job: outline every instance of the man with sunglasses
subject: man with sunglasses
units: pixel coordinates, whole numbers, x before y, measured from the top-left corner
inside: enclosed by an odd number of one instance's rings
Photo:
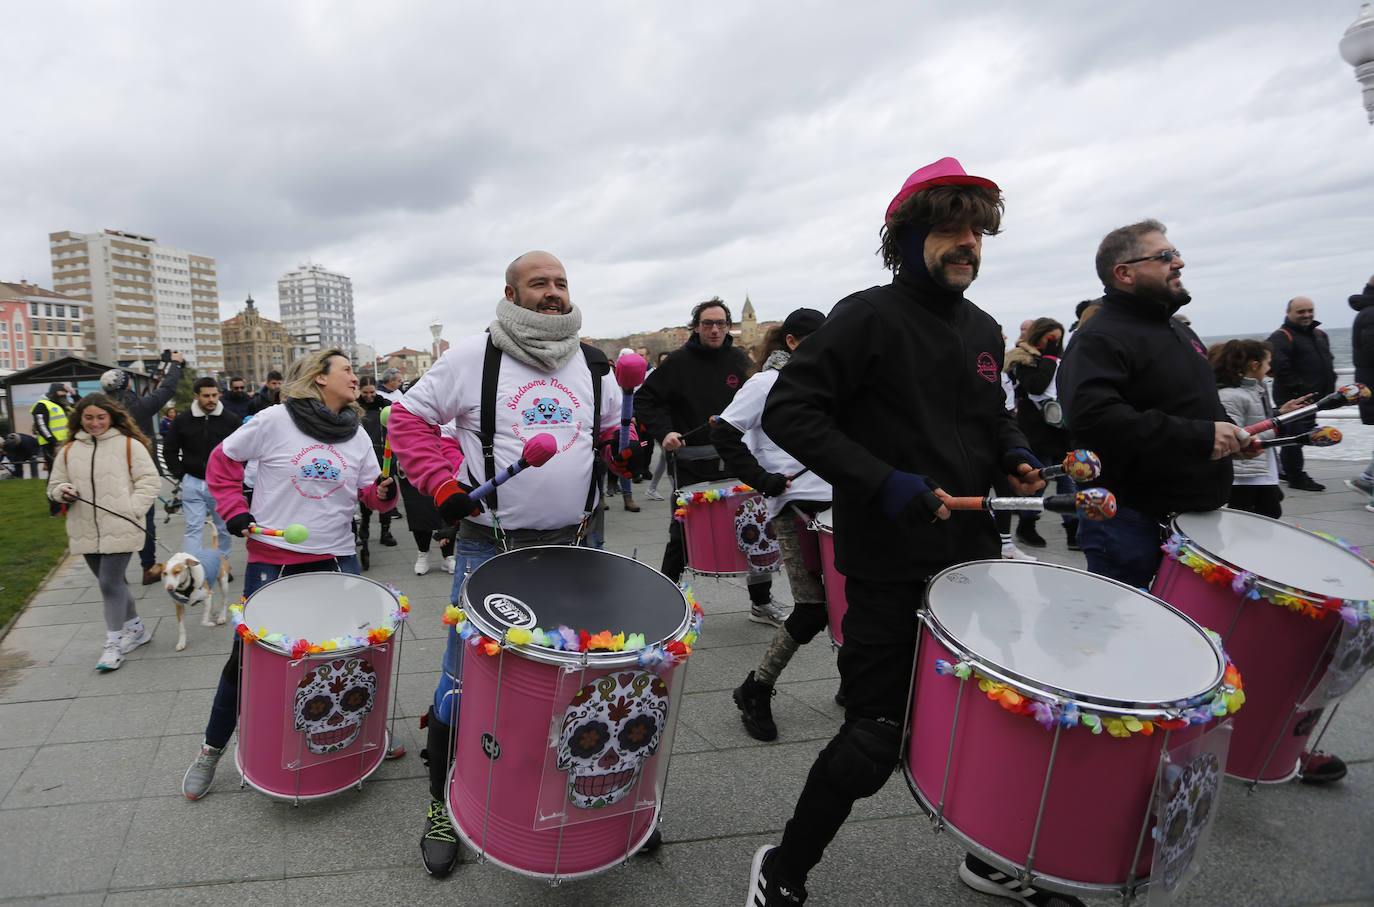
[[[1273,347],[1271,370],[1273,377],[1273,396],[1275,401],[1285,401],[1312,395],[1311,399],[1316,399],[1335,391],[1336,381],[1333,357],[1327,335],[1318,328],[1313,300],[1306,297],[1296,297],[1288,301],[1284,324],[1269,336],[1268,341]],[[1326,488],[1305,472],[1303,448],[1297,445],[1280,449],[1279,457],[1283,475],[1291,489],[1321,493]],[[1286,430],[1295,434],[1316,428],[1316,419],[1314,415],[1290,423]]]
[[[1228,420],[1202,343],[1192,330],[1173,315],[1192,299],[1180,280],[1185,261],[1167,237],[1164,225],[1154,219],[1110,231],[1097,250],[1096,270],[1106,290],[1098,314],[1079,328],[1062,364],[1058,385],[1075,446],[1091,448],[1102,458],[1102,473],[1095,483],[1114,492],[1119,507],[1114,520],[1081,521],[1078,540],[1085,553],[1089,571],[1146,588],[1159,567],[1165,522],[1173,512],[1213,510],[1227,503],[1233,478],[1231,458],[1242,450],[1242,429]]]
[[[239,424],[248,416],[252,398],[246,391],[246,381],[243,377],[232,376],[228,384],[228,391],[221,400],[226,411],[237,417]]]

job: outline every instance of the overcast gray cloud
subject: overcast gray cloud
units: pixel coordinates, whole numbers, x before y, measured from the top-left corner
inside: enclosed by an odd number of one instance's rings
[[[11,136],[1,149],[0,279],[51,282],[45,235],[54,230],[128,229],[219,260],[222,316],[233,314],[250,291],[274,314],[276,278],[308,259],[353,277],[360,339],[386,347],[426,344],[434,317],[455,337],[490,321],[506,262],[527,248],[548,248],[564,260],[589,333],[608,335],[680,323],[692,302],[718,293],[737,307],[747,291],[764,319],[805,304],[825,309],[853,290],[885,280],[874,253],[883,208],[910,170],[947,154],[1000,183],[1008,200],[1004,234],[986,242],[983,272],[970,295],[1009,326],[1042,313],[1068,318],[1077,299],[1099,294],[1091,257],[1104,231],[1148,215],[1165,221],[1186,259],[1194,322],[1204,335],[1270,329],[1290,295],[1311,294],[1329,324],[1347,323],[1344,299],[1371,276],[1374,142],[1351,71],[1334,46],[1359,9],[1357,1],[1123,4],[990,2],[956,13],[943,3],[456,3],[39,3],[7,9],[7,88],[0,101]]]

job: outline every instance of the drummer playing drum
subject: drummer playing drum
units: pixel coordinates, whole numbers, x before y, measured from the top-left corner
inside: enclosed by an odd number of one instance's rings
[[[1149,219],[1113,230],[1102,239],[1096,254],[1095,269],[1106,290],[1099,313],[1080,328],[1064,359],[1058,384],[1076,445],[1090,447],[1102,457],[1103,469],[1095,483],[1113,492],[1119,506],[1114,520],[1082,522],[1078,540],[1086,555],[1088,570],[1144,589],[1159,569],[1170,514],[1213,511],[1227,503],[1233,480],[1232,456],[1260,456],[1262,451],[1242,452],[1242,429],[1228,419],[1203,345],[1193,330],[1173,315],[1192,298],[1180,280],[1184,261],[1159,221]],[[1334,782],[1345,775],[1346,767],[1341,759],[1321,752],[1303,755],[1303,780],[1310,783]]]
[[[778,376],[763,413],[763,430],[785,450],[834,486],[836,565],[845,576],[848,603],[838,664],[846,700],[845,722],[813,764],[780,846],[767,845],[756,852],[751,877],[751,905],[797,904],[805,898],[804,882],[858,799],[880,791],[899,759],[917,636],[916,607],[929,577],[948,565],[978,558],[999,558],[1000,542],[993,520],[984,513],[950,515],[941,496],[983,494],[997,476],[1007,474],[1016,494],[1029,494],[1043,487],[1043,481],[1025,482],[1019,478],[1038,465],[1005,406],[999,376],[1003,342],[997,322],[962,296],[978,273],[983,236],[999,233],[1003,203],[995,182],[966,174],[956,159],[946,158],[914,172],[891,202],[881,231],[883,263],[895,272],[893,283],[857,293],[837,303],[824,325],[801,345]],[[960,876],[979,890],[1025,898],[1025,893],[1005,891],[970,855]]]
[[[507,267],[505,293],[488,332],[458,342],[393,406],[388,426],[397,457],[414,487],[432,496],[444,519],[459,525],[452,601],[458,605],[465,575],[502,551],[538,545],[583,545],[587,518],[599,501],[595,463],[596,442],[617,436],[621,412],[621,394],[604,353],[579,343],[582,313],[572,302],[563,264],[547,252],[531,251],[516,259]],[[431,797],[421,847],[423,866],[434,876],[448,875],[460,859],[457,835],[444,806],[461,670],[462,648],[451,626],[440,681],[425,721]],[[538,470],[529,470],[486,499],[480,514],[465,492],[520,458],[524,442],[537,432],[555,437],[560,452]],[[440,449],[439,427],[455,419],[465,464],[458,475]],[[612,467],[628,474],[625,464],[612,460]]]

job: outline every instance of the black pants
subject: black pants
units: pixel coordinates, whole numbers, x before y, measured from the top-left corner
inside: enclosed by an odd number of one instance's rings
[[[1231,509],[1249,512],[1277,519],[1282,516],[1281,502],[1284,497],[1279,485],[1236,485],[1232,486],[1228,505]]]
[[[373,511],[365,505],[360,505],[360,516],[358,537],[360,541],[366,542],[370,536],[370,527]],[[394,509],[377,513],[382,533],[387,533],[391,522],[394,517]]]
[[[1300,478],[1305,472],[1305,461],[1303,449],[1299,444],[1280,448],[1279,453],[1281,471],[1286,479],[1290,482]],[[1286,435],[1297,435],[1311,430],[1316,427],[1316,414],[1289,423],[1283,427],[1282,433]]]
[[[825,849],[845,821],[859,796],[842,787],[847,747],[846,740],[861,723],[876,721],[900,730],[904,723],[912,676],[917,630],[916,610],[928,578],[905,583],[877,583],[850,577],[845,584],[849,608],[843,620],[844,643],[838,656],[839,669],[846,700],[845,723],[817,758],[809,773],[791,819],[786,825],[780,853],[783,877],[801,884],[822,857]],[[898,746],[876,754],[865,768],[880,773],[884,770],[890,775],[900,755]]]

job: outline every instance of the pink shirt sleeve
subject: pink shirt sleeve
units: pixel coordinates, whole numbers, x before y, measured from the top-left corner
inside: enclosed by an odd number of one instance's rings
[[[216,502],[216,508],[221,518],[227,520],[249,510],[248,504],[242,493],[244,473],[244,464],[225,455],[218,444],[212,452],[206,468],[206,482]]]
[[[403,403],[394,403],[391,408],[387,428],[393,452],[404,469],[409,482],[428,497],[432,497],[443,483],[456,477],[456,468],[452,463],[452,454],[446,455],[440,436],[439,426],[431,424],[406,410]],[[461,453],[457,453],[459,460],[461,464]]]

